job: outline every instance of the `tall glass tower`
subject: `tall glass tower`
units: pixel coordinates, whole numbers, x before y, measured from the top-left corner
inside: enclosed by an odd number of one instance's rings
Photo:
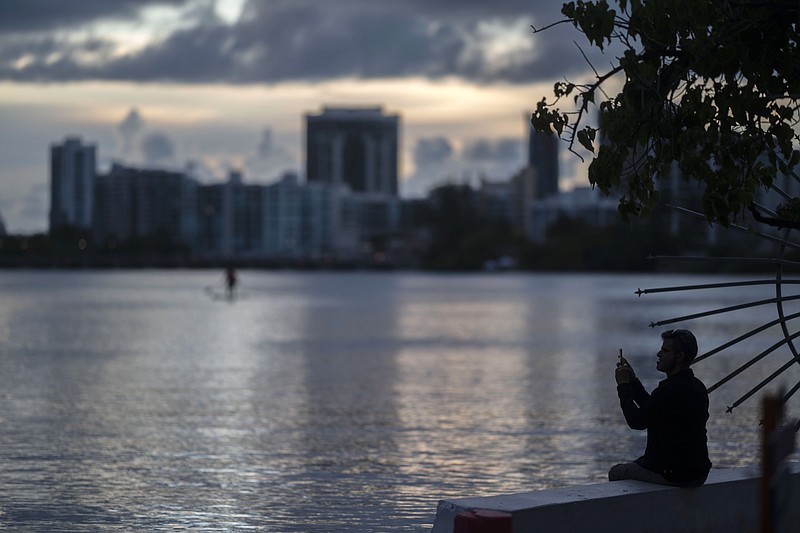
[[[335,185],[346,185],[354,192],[380,193],[396,196],[398,187],[398,141],[399,115],[385,115],[381,108],[326,108],[319,114],[306,114],[306,175],[309,183],[317,182]]]
[[[535,196],[537,200],[557,195],[559,191],[559,160],[558,156],[559,140],[558,135],[542,133],[530,128],[528,159],[528,165],[535,170],[536,182]]]
[[[50,154],[51,184],[51,206],[49,216],[50,232],[67,227],[83,230],[90,230],[92,222],[95,174],[96,170],[95,145],[84,145],[80,138],[68,138],[61,144],[51,146]]]

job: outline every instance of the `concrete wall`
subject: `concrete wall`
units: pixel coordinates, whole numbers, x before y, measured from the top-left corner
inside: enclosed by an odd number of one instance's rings
[[[440,501],[432,533],[485,533],[592,532],[636,533],[713,532],[754,532],[760,530],[760,469],[753,467],[712,471],[705,485],[699,488],[685,489],[655,485],[637,481],[626,481],[544,490],[527,493]],[[800,496],[800,464],[789,464],[784,481],[784,495],[789,494],[786,514],[791,524],[786,531],[800,531],[800,505],[796,505]]]

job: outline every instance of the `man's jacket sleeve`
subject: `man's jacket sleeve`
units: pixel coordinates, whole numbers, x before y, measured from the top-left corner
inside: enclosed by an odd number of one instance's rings
[[[624,383],[617,386],[618,395],[623,413],[627,423],[631,429],[642,430],[648,428],[649,422],[654,413],[658,411],[660,406],[659,398],[651,395],[647,393],[638,377],[631,383]]]

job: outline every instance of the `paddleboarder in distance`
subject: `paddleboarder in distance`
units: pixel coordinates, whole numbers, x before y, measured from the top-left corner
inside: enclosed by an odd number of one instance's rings
[[[629,363],[622,355],[621,348],[615,372],[615,377],[620,404],[626,421],[630,428],[638,430],[647,429],[647,442],[644,455],[632,462],[615,465],[609,472],[609,481],[629,479],[681,487],[696,487],[704,484],[711,466],[708,455],[706,426],[709,403],[706,387],[689,368],[698,351],[696,338],[689,329],[666,330],[661,334],[662,345],[657,355],[656,368],[667,376],[652,393],[648,394]]]
[[[225,275],[227,294],[228,298],[232,299],[234,296],[237,283],[237,277],[236,272],[233,266],[228,266],[225,271]]]

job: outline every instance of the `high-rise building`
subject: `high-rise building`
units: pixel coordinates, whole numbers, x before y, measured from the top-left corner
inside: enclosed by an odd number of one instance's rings
[[[319,182],[335,186],[346,185],[354,192],[381,193],[397,196],[398,182],[398,139],[399,115],[385,115],[380,107],[347,109],[325,107],[321,114],[306,114],[306,174],[309,183]]]
[[[228,257],[246,258],[260,255],[263,246],[264,186],[243,183],[240,171],[230,171],[228,182],[198,186],[198,247],[207,255],[213,257]]]
[[[130,168],[115,164],[107,175],[98,176],[95,190],[98,205],[93,222],[93,237],[96,242],[106,242],[110,240],[121,242],[137,238],[158,238],[175,245],[194,246],[198,235],[197,221],[197,182],[183,173],[160,170]]]
[[[359,193],[343,195],[338,198],[338,215],[336,219],[335,248],[342,258],[355,258],[372,248],[372,241],[385,240],[399,231],[401,220],[401,202],[399,198],[380,194]]]
[[[559,158],[558,151],[560,138],[553,133],[548,134],[539,132],[530,127],[528,151],[528,165],[534,169],[537,182],[535,194],[537,199],[542,199],[559,194]]]
[[[228,190],[231,186],[230,182],[201,185],[198,186],[197,193],[198,206],[197,219],[198,234],[197,239],[197,253],[204,258],[226,257],[232,255],[231,223],[230,206]]]
[[[265,235],[265,248],[268,255],[289,259],[301,258],[305,254],[303,209],[304,197],[304,187],[300,184],[297,176],[293,173],[285,173],[278,182],[266,186],[265,205],[266,220]]]
[[[96,170],[95,153],[96,145],[84,145],[80,138],[68,138],[61,144],[51,145],[50,156],[51,182],[51,204],[49,219],[51,233],[68,227],[83,230],[90,230],[92,223],[95,174]]]

